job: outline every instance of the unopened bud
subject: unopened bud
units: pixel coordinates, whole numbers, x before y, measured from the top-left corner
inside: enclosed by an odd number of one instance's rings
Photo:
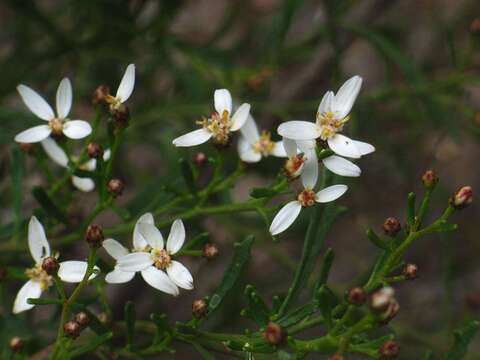
[[[112,110],[111,111],[112,117],[114,121],[115,126],[118,128],[125,128],[127,127],[129,123],[130,115],[129,109],[126,105],[122,104],[121,104],[116,108]]]
[[[395,236],[401,229],[401,225],[399,221],[399,220],[393,217],[390,217],[385,220],[383,227],[384,233],[390,236]]]
[[[362,287],[355,287],[351,289],[350,289],[348,293],[348,302],[351,304],[359,306],[364,304],[366,300],[366,294]]]
[[[477,18],[473,20],[470,26],[470,31],[474,34],[479,34],[480,32],[480,18]]]
[[[402,272],[406,279],[408,280],[412,280],[418,277],[418,267],[416,264],[410,263],[405,265]]]
[[[342,355],[338,354],[336,354],[331,357],[327,359],[329,360],[345,360],[345,359]]]
[[[81,326],[75,321],[69,321],[64,324],[64,331],[66,335],[70,337],[75,339],[76,338],[80,335],[81,330]]]
[[[399,347],[395,341],[390,340],[388,341],[387,341],[381,346],[379,350],[380,358],[383,360],[392,359],[396,358],[399,354]]]
[[[195,165],[199,167],[204,166],[207,161],[207,157],[204,152],[199,152],[195,154],[194,161]]]
[[[202,254],[203,257],[209,260],[214,258],[219,255],[219,251],[216,245],[211,243],[208,243],[204,245],[204,246]]]
[[[381,323],[384,324],[388,324],[398,313],[400,309],[400,306],[396,299],[392,298],[389,303],[387,308],[381,315]]]
[[[86,233],[86,240],[88,244],[92,247],[96,248],[100,247],[104,239],[104,237],[102,227],[96,224],[92,224],[88,226]]]
[[[125,186],[124,184],[120,179],[116,179],[116,178],[110,180],[107,185],[107,189],[108,191],[114,198],[119,196],[122,195]]]
[[[42,269],[49,275],[56,275],[59,269],[59,265],[58,261],[55,257],[51,256],[47,256],[49,257],[44,258],[42,262]]]
[[[425,188],[428,189],[433,189],[438,182],[439,179],[435,172],[432,170],[427,170],[422,176],[422,182]]]
[[[93,159],[97,159],[102,158],[104,153],[103,148],[100,144],[96,143],[89,143],[87,147],[87,152],[89,157]]]
[[[287,335],[285,330],[277,324],[272,322],[269,322],[265,330],[262,334],[266,341],[271,344],[274,345],[279,345],[283,343],[286,339],[286,335]]]
[[[24,345],[23,341],[20,337],[16,336],[10,339],[9,344],[10,350],[13,352],[20,352],[22,349]]]
[[[462,209],[466,207],[472,203],[473,199],[473,191],[471,187],[472,186],[464,186],[454,194],[450,201],[451,206],[452,206],[456,209]]]
[[[192,304],[192,314],[197,318],[201,318],[205,316],[208,310],[207,302],[202,299],[197,299],[199,300],[195,300]]]
[[[107,85],[101,84],[103,85],[98,86],[95,90],[92,97],[92,103],[95,105],[100,103],[104,103],[106,102],[106,98],[110,95],[110,89]]]
[[[386,311],[394,295],[394,289],[390,287],[383,287],[372,294],[370,301],[370,307],[374,310],[380,312]]]
[[[35,144],[33,143],[19,143],[19,146],[21,150],[27,154],[32,154],[34,150],[35,146]]]
[[[74,320],[80,325],[82,329],[87,327],[90,321],[90,319],[87,313],[83,312],[80,312],[76,314]]]

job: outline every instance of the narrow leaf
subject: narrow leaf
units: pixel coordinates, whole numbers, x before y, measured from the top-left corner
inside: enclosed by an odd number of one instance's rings
[[[367,232],[367,236],[369,240],[373,243],[373,245],[379,248],[384,250],[388,250],[388,243],[380,238],[372,229],[368,229]]]
[[[469,345],[475,336],[480,324],[478,321],[471,321],[462,327],[454,331],[454,342],[450,350],[446,355],[445,360],[459,360],[463,359],[466,355],[468,350]]]
[[[109,332],[102,335],[98,336],[95,337],[91,340],[85,345],[82,346],[75,349],[69,354],[70,358],[74,358],[88,353],[92,351],[93,351],[113,337],[113,332]]]
[[[332,249],[328,248],[325,254],[320,272],[320,275],[318,279],[316,284],[315,289],[318,289],[327,282],[330,270],[334,260],[335,255]]]
[[[65,224],[69,223],[63,211],[56,205],[43,188],[39,187],[35,187],[32,191],[32,193],[35,198],[47,215],[49,215],[61,222]]]
[[[190,162],[182,158],[179,161],[180,169],[186,185],[188,189],[192,194],[196,194],[197,190],[195,182],[195,177]]]
[[[263,326],[267,325],[269,318],[269,314],[270,312],[268,307],[261,297],[259,295],[255,287],[251,285],[247,285],[245,289],[245,295],[247,300],[247,304],[246,315],[256,322],[258,325]]]
[[[126,339],[127,345],[129,348],[133,344],[135,332],[136,312],[135,305],[133,302],[129,301],[125,304],[124,313],[126,325]]]

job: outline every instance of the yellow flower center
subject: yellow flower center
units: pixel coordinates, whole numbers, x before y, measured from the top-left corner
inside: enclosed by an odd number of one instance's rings
[[[151,251],[151,255],[154,261],[154,266],[159,269],[163,270],[167,269],[170,265],[172,261],[170,254],[165,250],[163,249],[154,249]]]
[[[273,151],[275,144],[271,139],[271,135],[270,132],[264,131],[262,131],[262,133],[259,139],[253,146],[255,152],[261,154],[266,157],[266,156],[270,155]]]
[[[286,162],[284,166],[284,170],[287,176],[290,177],[297,177],[301,168],[305,161],[305,157],[301,154],[296,155],[296,156],[289,158]]]
[[[320,137],[322,140],[326,140],[334,135],[338,132],[342,131],[344,124],[349,120],[349,116],[344,117],[346,118],[338,119],[333,112],[326,112],[324,113],[317,113],[317,117],[316,120],[317,124],[320,128]]]
[[[224,110],[221,116],[218,112],[213,112],[210,118],[204,118],[196,123],[203,126],[206,129],[213,134],[213,141],[218,144],[222,145],[226,145],[230,138],[230,130],[232,123],[229,112]]]
[[[113,96],[109,94],[105,98],[106,103],[108,103],[111,111],[117,110],[121,107],[122,103],[120,98],[116,97]]]
[[[315,205],[315,201],[316,195],[314,191],[310,189],[304,189],[303,191],[299,193],[297,199],[301,204],[304,207],[310,207],[314,205]]]
[[[53,281],[52,276],[48,275],[42,268],[42,264],[38,264],[34,267],[26,270],[25,272],[27,276],[31,279],[35,281],[40,282],[41,286],[41,289],[44,290],[48,289],[53,283]]]
[[[61,135],[63,130],[64,120],[60,118],[54,118],[50,120],[48,125],[52,131],[53,134],[56,135]]]

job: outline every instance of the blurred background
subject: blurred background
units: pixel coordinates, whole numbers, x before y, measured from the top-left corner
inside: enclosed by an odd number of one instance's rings
[[[366,240],[365,231],[369,226],[380,232],[383,220],[391,215],[405,221],[406,194],[411,191],[422,192],[420,177],[426,169],[435,169],[441,180],[432,204],[432,218],[444,209],[449,195],[463,185],[479,188],[480,122],[480,2],[476,0],[267,0],[117,1],[113,0],[53,1],[3,0],[0,4],[0,200],[0,238],[6,242],[10,237],[16,212],[28,217],[38,205],[31,194],[32,187],[47,184],[32,157],[24,156],[24,172],[12,172],[13,136],[37,121],[22,104],[15,88],[20,82],[35,88],[52,103],[59,81],[66,75],[72,80],[74,91],[73,117],[92,121],[94,113],[90,98],[97,85],[108,84],[114,91],[128,63],[136,63],[137,82],[129,104],[132,117],[114,174],[127,182],[125,194],[119,201],[135,219],[152,196],[159,207],[168,195],[163,186],[179,183],[178,157],[193,158],[198,150],[212,154],[210,146],[179,150],[170,144],[172,139],[196,127],[194,122],[212,110],[214,89],[227,87],[238,101],[252,103],[252,114],[263,129],[270,129],[277,139],[276,128],[282,121],[293,119],[313,120],[321,97],[329,89],[335,90],[352,75],[360,75],[365,80],[346,134],[375,145],[377,151],[361,160],[362,177],[346,180],[351,190],[339,202],[349,209],[335,225],[326,241],[336,252],[331,281],[338,295],[350,287],[369,269],[377,250]],[[417,359],[429,348],[439,355],[450,345],[452,328],[465,319],[480,317],[480,243],[476,232],[480,211],[476,205],[454,216],[461,230],[446,236],[430,236],[415,244],[406,258],[419,266],[419,279],[397,287],[401,311],[390,326],[398,336],[403,359]],[[196,280],[196,289],[173,299],[146,286],[139,276],[127,286],[108,286],[108,297],[114,308],[113,319],[121,319],[125,300],[135,300],[140,317],[146,319],[151,311],[166,311],[171,321],[189,319],[192,300],[208,295],[217,285],[232,254],[232,243],[251,231],[257,235],[252,260],[242,282],[254,284],[266,299],[286,289],[293,276],[294,264],[300,257],[306,220],[300,221],[274,244],[258,214],[248,213],[234,216],[216,216],[187,222],[188,237],[207,229],[222,255],[211,263],[200,259],[185,260]],[[42,308],[13,318],[10,314],[12,300],[21,282],[9,282],[4,288],[0,313],[0,331],[2,346],[13,333],[49,338],[54,333],[50,320],[55,315]],[[250,188],[271,183],[283,161],[270,158],[250,167],[229,196],[235,201],[246,200]],[[238,315],[242,308],[241,285],[206,327],[224,332],[241,330],[254,324]],[[72,218],[84,218],[95,204],[95,195],[75,192],[67,215]],[[0,262],[6,265],[31,265],[28,253],[0,252]],[[177,353],[157,357],[181,359],[198,358],[188,345],[179,344]],[[116,213],[105,213],[97,221],[107,228],[123,221]],[[87,249],[81,242],[62,251],[67,256],[83,257]],[[480,339],[476,337],[467,360],[480,359]],[[129,247],[131,233],[115,237]],[[230,148],[232,168],[236,161],[236,148]],[[105,253],[101,253],[107,268],[113,263]],[[21,180],[20,200],[13,190]],[[52,172],[62,172],[52,165]]]

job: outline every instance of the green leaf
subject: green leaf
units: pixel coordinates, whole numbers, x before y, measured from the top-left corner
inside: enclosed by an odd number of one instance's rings
[[[454,333],[454,342],[450,350],[446,355],[445,360],[461,360],[466,356],[470,342],[472,341],[479,327],[480,323],[472,320],[462,327],[455,330]]]
[[[184,251],[187,250],[191,250],[197,248],[199,248],[205,244],[209,241],[209,233],[207,232],[203,232],[194,237],[194,238],[186,243],[182,250]]]
[[[209,310],[209,314],[217,309],[228,292],[235,284],[240,276],[245,265],[250,257],[250,251],[255,237],[250,236],[240,243],[234,243],[234,254],[228,269],[227,269],[219,286],[215,292],[211,297],[208,304]]]
[[[367,232],[367,236],[369,240],[373,243],[373,245],[379,248],[384,250],[388,250],[389,248],[388,243],[380,238],[372,229],[368,229]]]
[[[250,196],[253,198],[269,198],[274,196],[279,192],[275,190],[270,188],[252,188],[250,192]]]
[[[190,192],[195,195],[197,192],[197,190],[195,182],[195,177],[190,162],[182,158],[179,161],[180,169],[186,185]]]
[[[309,303],[298,308],[294,310],[282,318],[277,321],[278,325],[279,325],[285,328],[292,326],[302,321],[312,314],[318,310],[318,300],[313,302]]]
[[[63,301],[59,299],[41,298],[28,298],[27,301],[28,304],[39,305],[62,305]]]
[[[132,301],[129,301],[125,304],[124,313],[126,325],[126,337],[127,347],[131,347],[132,343],[133,344],[135,333],[136,312],[135,305]]]
[[[154,313],[150,315],[150,318],[157,328],[155,336],[153,343],[155,344],[161,341],[161,339],[165,337],[165,335],[169,333],[170,331],[170,327],[168,323],[167,318],[165,314],[160,314]]]
[[[441,232],[439,233],[445,232],[449,232],[454,231],[458,229],[458,225],[456,224],[451,224],[444,221],[443,221],[438,224],[432,227],[432,231],[435,232]]]
[[[319,277],[316,284],[315,289],[318,289],[327,282],[330,270],[334,260],[335,255],[332,249],[328,248],[324,256],[323,262],[321,268]]]
[[[410,226],[414,224],[415,220],[415,203],[416,197],[415,193],[411,192],[408,194],[407,201],[407,224]]]
[[[197,351],[200,355],[203,360],[215,360],[215,357],[211,354],[204,348],[199,344],[194,342],[192,344]]]
[[[98,336],[97,336],[90,340],[86,345],[79,347],[75,349],[69,354],[70,358],[74,358],[88,353],[95,350],[96,349],[101,345],[108,341],[113,337],[113,332],[109,332],[102,335]]]
[[[47,215],[52,217],[65,224],[69,223],[63,211],[59,208],[57,206],[48,195],[43,188],[39,187],[35,187],[32,191],[32,193],[35,198]]]
[[[331,291],[326,285],[322,285],[319,289],[316,294],[316,298],[318,302],[318,305],[326,324],[329,330],[333,325],[332,318],[332,311],[333,305],[335,300]]]
[[[268,307],[261,297],[259,296],[257,291],[253,285],[247,285],[245,289],[245,295],[247,300],[247,304],[246,315],[249,317],[262,327],[268,324],[269,318],[269,314],[270,312]]]

